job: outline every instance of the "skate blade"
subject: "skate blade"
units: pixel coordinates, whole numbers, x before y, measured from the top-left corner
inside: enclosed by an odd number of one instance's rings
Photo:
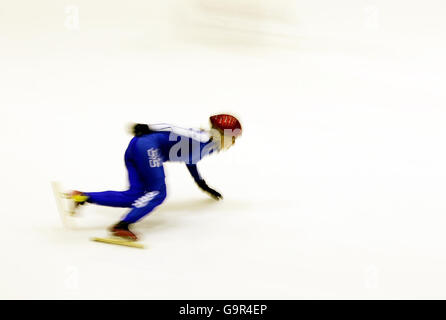
[[[74,227],[74,223],[71,219],[75,214],[74,210],[66,209],[65,203],[66,201],[66,194],[61,191],[61,186],[59,182],[53,181],[52,180],[51,184],[54,195],[56,202],[57,208],[61,218],[63,224],[66,228],[73,229]]]
[[[117,238],[101,238],[95,237],[90,239],[93,241],[105,243],[119,245],[133,247],[137,248],[144,249],[144,245],[138,242],[134,241]]]
[[[66,211],[69,216],[75,216],[76,214],[76,206],[74,205],[74,201],[72,200],[70,195],[68,194],[70,193],[60,192],[60,196],[62,199],[69,200],[69,207]]]

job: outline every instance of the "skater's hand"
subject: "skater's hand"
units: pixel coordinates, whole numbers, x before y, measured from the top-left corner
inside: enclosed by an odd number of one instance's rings
[[[217,191],[209,187],[207,188],[209,189],[203,190],[206,192],[213,198],[218,201],[219,200],[223,199],[223,196]]]
[[[198,179],[197,184],[201,189],[207,193],[213,198],[216,200],[220,200],[223,199],[223,196],[217,191],[209,187],[204,180],[199,180]]]

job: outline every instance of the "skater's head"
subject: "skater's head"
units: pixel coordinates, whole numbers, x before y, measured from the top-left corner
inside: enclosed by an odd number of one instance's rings
[[[239,121],[236,117],[228,114],[218,114],[210,117],[212,139],[218,144],[220,150],[225,150],[232,146],[235,142],[237,138],[241,135],[242,131],[241,125]]]

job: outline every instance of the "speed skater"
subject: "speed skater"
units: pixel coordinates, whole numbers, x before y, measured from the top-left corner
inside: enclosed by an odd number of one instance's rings
[[[129,227],[150,213],[166,199],[166,192],[165,176],[163,162],[174,161],[185,163],[188,170],[199,188],[216,200],[222,199],[222,195],[217,191],[209,187],[198,171],[197,162],[207,155],[227,149],[234,144],[236,139],[241,135],[242,128],[238,119],[228,114],[218,114],[210,117],[211,130],[205,130],[187,129],[167,124],[134,124],[132,128],[133,136],[125,152],[124,159],[128,173],[129,187],[127,191],[113,191],[93,192],[71,191],[68,195],[75,208],[86,203],[106,206],[131,208],[129,212],[117,223],[109,229],[112,235],[137,241],[137,236],[131,231]]]

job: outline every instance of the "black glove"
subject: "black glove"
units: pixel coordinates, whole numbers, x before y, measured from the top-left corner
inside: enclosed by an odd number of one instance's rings
[[[200,180],[196,181],[197,185],[204,191],[210,195],[210,196],[216,200],[219,200],[223,198],[223,197],[220,193],[213,189],[208,186],[204,180]]]
[[[132,128],[132,133],[133,131],[134,136],[139,137],[144,135],[149,134],[153,132],[149,127],[147,124],[142,124],[136,123],[138,124],[134,124]]]

